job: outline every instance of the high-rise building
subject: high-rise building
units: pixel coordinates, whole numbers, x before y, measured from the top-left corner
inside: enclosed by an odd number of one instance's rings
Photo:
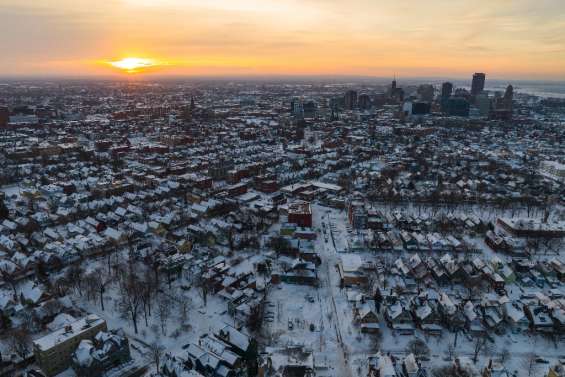
[[[491,111],[490,118],[496,120],[508,121],[512,119],[513,107],[513,85],[508,85],[503,96],[502,97],[500,93],[496,93],[493,110]]]
[[[9,121],[9,112],[8,108],[4,106],[0,106],[0,128],[2,127],[6,127]]]
[[[291,113],[293,116],[302,117],[304,114],[303,102],[301,98],[296,97],[291,100],[290,107]]]
[[[303,102],[303,113],[305,118],[312,118],[316,116],[317,108],[318,107],[317,103],[313,100],[310,100]]]
[[[358,100],[358,104],[359,108],[364,110],[369,109],[372,107],[372,102],[371,98],[368,94],[364,93],[362,94],[360,94]]]
[[[429,102],[433,101],[435,90],[435,89],[432,85],[428,84],[423,84],[418,87],[417,92],[421,100]]]
[[[486,76],[485,73],[476,73],[473,75],[471,89],[471,94],[473,97],[477,95],[483,91],[484,89]]]
[[[389,97],[393,102],[402,102],[404,99],[404,91],[401,87],[397,87],[397,83],[395,79],[392,82]]]
[[[479,111],[480,116],[484,117],[488,117],[490,113],[491,109],[491,100],[488,95],[487,93],[482,93],[478,95],[477,95],[475,99],[475,105],[476,107]]]
[[[505,109],[511,110],[512,109],[513,99],[513,87],[512,85],[508,85],[505,92],[503,99],[503,102]]]
[[[357,102],[358,98],[357,97],[357,92],[353,90],[348,90],[345,94],[344,99],[345,105],[345,109],[350,110],[351,110],[357,107]]]
[[[442,84],[441,91],[440,104],[442,112],[447,112],[447,103],[453,92],[453,84],[450,82],[445,82]]]
[[[447,102],[447,113],[451,116],[465,116],[465,117],[469,116],[469,112],[470,108],[469,102],[464,98],[460,97],[450,97]]]
[[[441,93],[441,97],[442,99],[446,99],[450,97],[453,91],[453,84],[450,82],[445,82],[442,84]]]

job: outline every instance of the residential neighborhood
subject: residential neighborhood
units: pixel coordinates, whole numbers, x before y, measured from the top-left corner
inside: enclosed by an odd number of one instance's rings
[[[515,92],[485,91],[487,112],[463,85],[447,97],[439,85],[406,81],[402,87],[393,82],[245,81],[6,81],[0,94],[0,376],[93,377],[244,377],[428,377],[457,376],[510,377],[565,377],[565,154],[564,101]],[[468,101],[466,116],[456,112],[459,101]]]

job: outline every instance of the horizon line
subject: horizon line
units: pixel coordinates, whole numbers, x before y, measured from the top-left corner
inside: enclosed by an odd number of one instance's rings
[[[264,80],[264,81],[285,79],[304,80],[310,79],[325,80],[345,79],[362,80],[431,80],[435,81],[440,80],[448,81],[446,80],[460,81],[471,80],[473,72],[466,76],[418,76],[412,75],[395,77],[348,74],[239,74],[210,74],[204,75],[200,74],[196,75],[186,74],[158,74],[144,73],[115,75],[91,74],[72,75],[52,74],[10,75],[0,75],[0,80],[12,81],[43,80],[94,81],[98,80],[105,81],[126,81],[193,80],[249,80],[253,81]],[[495,76],[490,78],[487,72],[487,81],[541,82],[561,83],[565,83],[565,78],[514,78]]]

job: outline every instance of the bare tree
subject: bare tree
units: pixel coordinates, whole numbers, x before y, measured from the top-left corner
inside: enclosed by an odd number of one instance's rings
[[[138,334],[138,315],[139,315],[142,303],[143,291],[143,285],[135,273],[130,269],[122,278],[120,282],[121,300],[120,304],[123,311],[129,316],[133,323],[135,334]]]
[[[537,367],[536,360],[536,356],[533,352],[529,352],[524,355],[522,360],[521,363],[522,368],[527,371],[528,375],[529,376],[536,375],[535,374]]]
[[[99,298],[101,309],[103,311],[105,310],[104,303],[104,294],[107,288],[112,282],[111,275],[107,274],[100,267],[85,276],[84,278],[87,292],[87,297]]]
[[[188,316],[189,304],[186,298],[180,296],[177,301],[179,304],[179,309],[180,315],[181,325],[185,325],[188,321]]]
[[[473,350],[473,361],[475,364],[478,360],[478,358],[479,354],[483,353],[488,352],[488,337],[485,333],[485,335],[477,336],[474,343]]]
[[[251,311],[249,316],[247,319],[247,326],[250,332],[254,334],[258,334],[262,328],[263,322],[263,309],[261,304],[251,306]]]
[[[161,330],[163,335],[166,335],[166,331],[167,323],[171,313],[171,300],[166,294],[162,294],[158,296],[157,304],[158,318],[159,318]]]
[[[475,375],[472,371],[467,368],[462,367],[458,366],[451,364],[453,365],[447,365],[439,367],[433,369],[431,375],[434,377],[472,377]]]
[[[149,356],[151,360],[155,365],[157,371],[159,372],[160,362],[164,352],[165,348],[160,344],[159,340],[157,340],[151,344],[150,345],[150,349]]]
[[[1,280],[9,284],[13,292],[14,297],[17,296],[17,282],[14,276],[6,271],[2,270],[0,271],[1,279]]]
[[[504,364],[510,359],[511,355],[508,349],[506,348],[504,348],[500,353],[499,358],[501,363]]]
[[[143,274],[141,279],[143,283],[142,294],[142,308],[144,316],[145,321],[145,325],[148,326],[148,319],[151,315],[151,309],[153,300],[155,295],[159,288],[159,282],[156,276],[148,271],[144,274]]]
[[[196,284],[200,291],[200,293],[205,307],[207,304],[207,298],[208,294],[209,284],[207,280],[204,275],[205,274],[200,274],[200,277],[197,279]]]
[[[8,335],[8,345],[10,350],[17,355],[22,358],[26,358],[31,349],[31,338],[30,334],[26,329],[22,328],[18,328],[10,331]]]
[[[453,360],[453,359],[455,355],[455,346],[450,342],[447,349],[447,355],[449,359],[449,360]]]
[[[412,340],[408,343],[406,351],[413,354],[417,358],[428,357],[430,353],[430,349],[424,341],[420,339],[415,339],[413,340]]]
[[[65,274],[65,281],[69,283],[70,287],[74,289],[78,292],[79,296],[82,296],[83,280],[84,269],[83,269],[80,261],[75,263],[68,267]]]
[[[56,276],[58,277],[54,277],[50,278],[49,283],[50,288],[52,292],[55,296],[62,297],[66,296],[70,287],[70,285],[63,276]]]

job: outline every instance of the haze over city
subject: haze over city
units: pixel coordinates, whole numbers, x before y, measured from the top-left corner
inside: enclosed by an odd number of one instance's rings
[[[3,0],[0,5],[0,45],[3,49],[0,72],[4,76],[77,76],[122,75],[124,71],[107,63],[127,58],[145,59],[151,63],[136,71],[164,75],[339,75],[391,77],[466,77],[470,71],[487,70],[492,78],[564,80],[565,76],[565,16],[562,0],[464,1],[405,1],[401,2],[366,0],[339,1],[335,0],[240,0],[195,1],[191,0],[108,0],[96,2],[84,0]]]
[[[0,0],[0,377],[565,377],[565,5],[559,0]]]

